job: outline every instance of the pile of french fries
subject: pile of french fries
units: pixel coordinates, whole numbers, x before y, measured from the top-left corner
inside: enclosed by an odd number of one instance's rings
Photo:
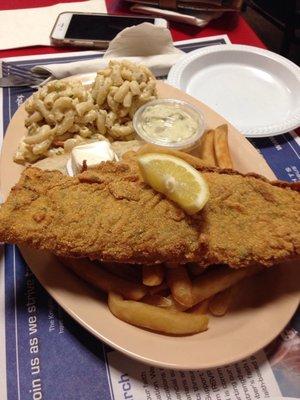
[[[226,266],[215,266],[204,269],[196,264],[181,265],[177,264],[134,265],[91,261],[87,259],[60,258],[61,262],[87,283],[108,294],[108,305],[111,312],[118,318],[133,325],[168,334],[177,335],[183,335],[192,334],[204,331],[208,328],[208,311],[215,316],[221,316],[225,314],[230,306],[237,283],[259,271],[260,267],[253,267],[245,269],[232,269]]]
[[[136,326],[167,334],[178,335],[192,334],[208,330],[208,313],[218,317],[224,315],[230,307],[233,299],[237,297],[238,283],[242,280],[260,271],[261,266],[254,266],[250,268],[234,269],[225,266],[213,266],[204,268],[195,263],[185,264],[171,263],[147,265],[134,265],[102,262],[93,262],[88,259],[81,259],[61,258],[61,262],[87,283],[108,294],[108,305],[111,312],[119,319]],[[206,132],[202,138],[198,151],[200,158],[185,153],[158,148],[152,145],[144,145],[137,154],[154,151],[162,151],[182,158],[195,167],[206,165],[224,168],[233,168],[228,145],[228,130],[227,125],[223,125],[213,130]],[[133,158],[136,153],[127,155]]]
[[[228,143],[228,126],[225,124],[220,126],[215,129],[207,131],[203,136],[201,140],[197,155],[209,166],[216,166],[225,169],[232,169],[233,167],[232,159],[231,158]]]

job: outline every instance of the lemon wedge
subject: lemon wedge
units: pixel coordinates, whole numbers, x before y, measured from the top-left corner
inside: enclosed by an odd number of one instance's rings
[[[175,202],[190,215],[196,213],[202,209],[208,200],[209,196],[209,189],[207,184],[201,173],[199,172],[188,163],[181,159],[171,155],[155,153],[147,153],[138,157],[138,163],[144,180],[155,190],[166,195],[166,197]]]

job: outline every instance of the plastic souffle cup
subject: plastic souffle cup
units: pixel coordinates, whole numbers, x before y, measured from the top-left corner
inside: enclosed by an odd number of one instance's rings
[[[197,146],[201,137],[205,130],[205,122],[203,113],[199,109],[184,101],[173,99],[158,99],[145,104],[139,108],[134,115],[133,120],[133,125],[136,132],[139,137],[146,142],[156,145],[178,150],[190,150]]]

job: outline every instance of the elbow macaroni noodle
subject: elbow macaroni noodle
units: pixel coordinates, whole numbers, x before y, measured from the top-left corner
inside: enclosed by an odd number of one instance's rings
[[[15,161],[22,164],[33,163],[39,159],[56,154],[60,154],[71,151],[73,147],[84,142],[108,139],[112,141],[121,140],[127,141],[135,138],[132,123],[132,118],[136,110],[142,105],[156,98],[156,81],[149,69],[144,66],[139,66],[127,61],[120,62],[111,60],[107,68],[98,72],[94,84],[90,90],[86,89],[80,81],[52,81],[40,89],[27,100],[25,107],[28,115],[25,121],[28,133],[21,141],[14,157]]]
[[[91,92],[95,103],[102,112],[97,121],[97,127],[99,132],[106,134],[111,141],[118,140],[130,140],[134,139],[134,130],[132,124],[132,118],[136,110],[142,105],[149,101],[153,100],[157,97],[156,92],[156,82],[155,78],[149,69],[144,66],[134,64],[125,60],[121,62],[115,60],[111,60],[107,68],[98,72]]]

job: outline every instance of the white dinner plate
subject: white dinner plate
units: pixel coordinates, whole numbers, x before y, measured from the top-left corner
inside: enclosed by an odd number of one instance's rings
[[[182,90],[205,103],[229,121],[247,137],[261,137],[277,135],[287,132],[300,126],[300,67],[283,57],[269,51],[250,46],[225,44],[227,45],[217,45],[193,51],[182,58],[172,67],[168,76],[168,83]]]

